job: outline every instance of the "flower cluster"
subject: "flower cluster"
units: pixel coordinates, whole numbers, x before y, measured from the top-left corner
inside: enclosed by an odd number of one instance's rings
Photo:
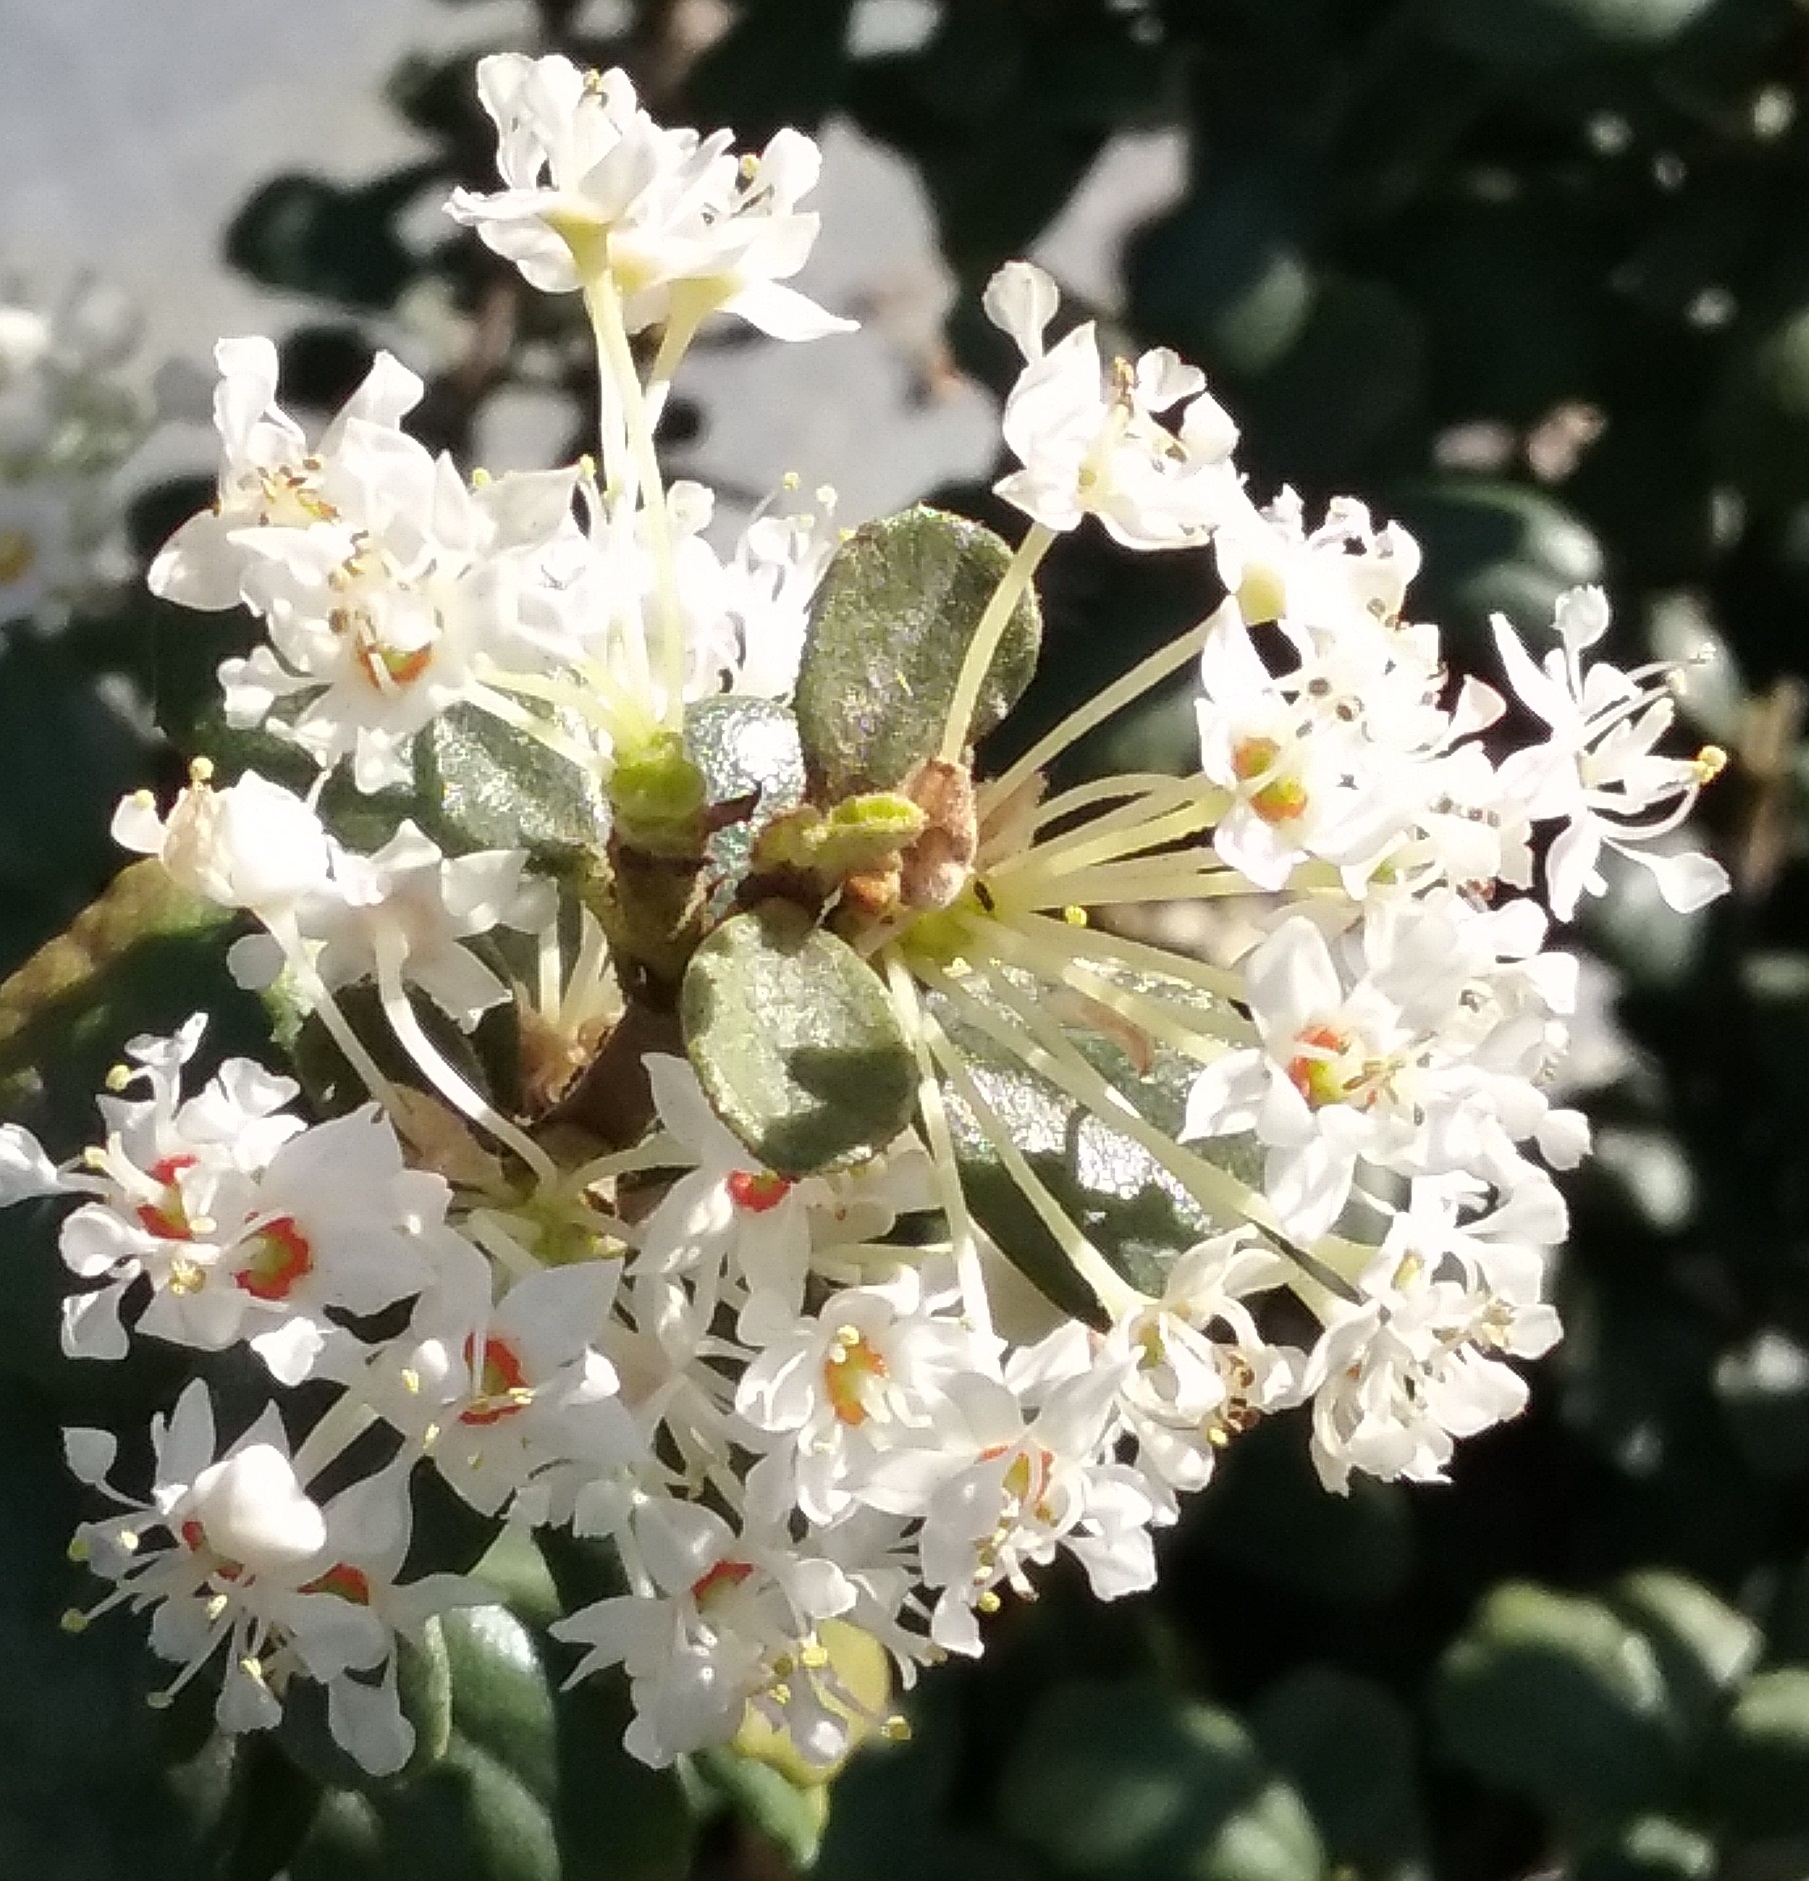
[[[119,521],[113,473],[144,436],[148,415],[141,400],[118,373],[138,344],[139,319],[118,293],[90,279],[78,279],[52,297],[0,274],[0,624],[30,619],[49,624],[101,576]]]
[[[609,1543],[622,1585],[552,1628],[631,1688],[630,1750],[655,1765],[722,1743],[759,1717],[824,1766],[894,1718],[857,1694],[825,1639],[864,1633],[907,1685],[927,1661],[982,1650],[984,1617],[1064,1553],[1106,1599],[1153,1584],[1156,1533],[1255,1419],[1299,1406],[1321,1477],[1441,1478],[1458,1440],[1518,1411],[1527,1389],[1514,1367],[1558,1338],[1547,1273],[1566,1215],[1553,1175],[1587,1150],[1583,1119],[1551,1101],[1578,975],[1547,929],[1601,887],[1604,850],[1649,868],[1673,907],[1698,908],[1726,885],[1712,860],[1667,846],[1721,757],[1661,755],[1676,675],[1594,659],[1609,620],[1599,591],[1567,595],[1543,659],[1498,623],[1504,694],[1447,673],[1437,630],[1407,612],[1416,545],[1345,500],[1313,524],[1291,492],[1260,508],[1235,468],[1236,431],[1195,370],[1165,351],[1106,365],[1091,324],[1044,343],[1060,308],[1047,276],[1013,262],[985,300],[1026,358],[1003,419],[1016,466],[996,487],[1029,520],[1018,549],[925,511],[839,545],[826,516],[763,516],[725,557],[705,540],[709,492],[664,484],[652,444],[668,381],[702,320],[720,311],[792,340],[841,326],[789,286],[811,243],[815,148],[788,132],[754,155],[652,122],[622,76],[510,56],[479,68],[505,186],[450,205],[538,288],[581,295],[604,386],[598,463],[471,480],[401,428],[421,385],[389,356],[314,442],[281,410],[267,341],[221,345],[219,496],[157,558],[152,586],[195,607],[248,606],[269,639],[221,671],[228,721],[286,739],[319,768],[305,794],[249,770],[220,787],[203,760],[176,804],[122,803],[114,833],[197,896],[256,921],[231,958],[243,984],[276,990],[338,1067],[323,1087],[232,1057],[198,1081],[204,1022],[132,1042],[101,1103],[105,1140],[63,1165],[16,1125],[0,1128],[0,1201],[62,1196],[68,1352],[111,1361],[136,1339],[255,1354],[273,1392],[332,1403],[293,1445],[274,1409],[224,1443],[199,1383],[155,1426],[149,1491],[120,1488],[110,1440],[73,1430],[71,1466],[119,1511],[82,1529],[80,1550],[186,1679],[217,1664],[223,1727],[268,1726],[297,1678],[323,1685],[334,1733],[372,1771],[401,1768],[413,1738],[395,1680],[401,1645],[480,1587],[456,1574],[411,1571],[411,1489],[429,1472],[482,1518]],[[1007,707],[1043,555],[1090,517],[1137,551],[1212,545],[1221,582],[1199,626],[1090,701],[998,776],[975,776],[974,740]],[[374,850],[334,822],[333,773],[364,793],[424,790],[420,746],[450,716],[487,720],[605,804],[607,830],[562,851],[465,845],[404,815]],[[1197,669],[1200,762],[1191,775],[1110,775],[1049,792],[1044,774],[1085,733],[1188,666]],[[1211,962],[1134,938],[1125,911],[1181,901],[1235,910],[1241,943]],[[692,740],[706,708],[792,742],[793,764],[723,783]],[[912,685],[876,682],[832,640],[944,635]],[[1131,1247],[1112,1223],[1130,1202],[1173,1225]]]

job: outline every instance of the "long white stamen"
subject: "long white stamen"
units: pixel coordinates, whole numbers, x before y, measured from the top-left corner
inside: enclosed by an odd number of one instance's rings
[[[1075,926],[1044,914],[1026,912],[1013,918],[1011,925],[1018,936],[1061,957],[1078,955],[1177,981],[1226,1000],[1242,1000],[1248,995],[1243,975],[1236,970],[1216,967],[1192,957],[1169,951],[1096,926]]]
[[[939,755],[944,763],[959,764],[968,746],[980,693],[1014,612],[1056,536],[1054,531],[1037,521],[1026,532],[980,618],[966,650],[944,726]]]
[[[1073,711],[1010,766],[1000,777],[981,786],[981,817],[997,802],[1004,801],[1079,739],[1144,694],[1201,652],[1212,629],[1209,619],[1146,658],[1110,686]]]
[[[685,672],[683,626],[671,525],[649,411],[627,333],[619,289],[607,271],[585,291],[601,359],[620,396],[628,435],[630,459],[646,517],[660,619],[660,673],[664,694],[664,723],[675,730],[682,720]],[[625,503],[631,510],[636,491],[632,486],[623,493]]]
[[[1032,1170],[1014,1142],[1010,1129],[986,1100],[967,1071],[958,1051],[951,1045],[931,1015],[924,1014],[926,1040],[931,1053],[1013,1181],[1056,1242],[1075,1273],[1094,1294],[1109,1317],[1119,1319],[1143,1304],[1143,1296],[1117,1274]]]
[[[987,1337],[992,1333],[991,1310],[974,1230],[960,1178],[953,1137],[925,1032],[925,1016],[909,971],[895,951],[885,955],[885,973],[900,1022],[912,1044],[919,1074],[919,1107],[949,1234],[966,1316],[975,1331]]]
[[[606,763],[598,752],[583,745],[570,735],[491,686],[473,684],[464,695],[465,701],[531,738],[589,775],[600,774]]]
[[[375,939],[379,997],[384,1014],[400,1043],[439,1094],[470,1120],[481,1125],[519,1156],[545,1186],[558,1183],[559,1171],[549,1155],[521,1129],[497,1111],[444,1056],[426,1034],[407,997],[401,973],[406,945],[386,922],[379,926]]]

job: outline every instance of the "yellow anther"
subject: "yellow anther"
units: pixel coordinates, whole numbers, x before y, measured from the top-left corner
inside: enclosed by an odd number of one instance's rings
[[[98,1146],[88,1146],[82,1153],[81,1160],[84,1166],[92,1170],[104,1170],[109,1166],[106,1151]],[[110,1073],[107,1081],[109,1089],[114,1089]]]
[[[64,1611],[59,1618],[59,1627],[65,1632],[71,1635],[78,1635],[84,1632],[89,1624],[88,1616],[79,1610],[71,1608]]]
[[[173,1703],[172,1695],[164,1690],[148,1694],[145,1701],[148,1709],[159,1712],[169,1709]]]
[[[894,1714],[883,1721],[881,1733],[888,1741],[898,1742],[908,1741],[913,1735],[909,1721],[900,1714]]]
[[[1075,904],[1068,904],[1062,908],[1062,919],[1067,925],[1083,928],[1089,926],[1089,917],[1085,908]]]
[[[801,1650],[799,1656],[801,1663],[809,1670],[820,1670],[830,1665],[830,1655],[827,1649],[819,1643],[812,1643],[804,1646]]]
[[[106,1089],[113,1094],[118,1094],[127,1088],[132,1078],[132,1070],[127,1064],[119,1063],[110,1067],[106,1073],[104,1081]]]
[[[209,1623],[217,1621],[230,1605],[229,1597],[225,1594],[216,1592],[205,1604],[205,1612]]]
[[[801,477],[797,471],[786,471],[780,479],[781,488],[788,492],[797,490],[801,484]]]
[[[136,1530],[127,1529],[119,1532],[115,1539],[116,1545],[123,1553],[130,1554],[135,1553],[141,1545],[141,1537]]]
[[[1725,749],[1717,745],[1709,744],[1702,747],[1693,761],[1698,783],[1705,785],[1711,782],[1724,771],[1729,761],[1729,756]]]
[[[84,1537],[76,1536],[71,1539],[66,1550],[66,1557],[72,1564],[85,1565],[91,1558],[91,1546]]]
[[[593,454],[585,453],[578,459],[578,469],[581,477],[587,479],[594,478],[596,470],[596,460]]]
[[[261,1685],[266,1681],[261,1661],[255,1656],[247,1655],[239,1660],[239,1670],[246,1676]]]
[[[978,1596],[975,1603],[977,1610],[984,1615],[991,1615],[998,1612],[1002,1603],[996,1591],[987,1589]]]
[[[473,488],[480,489],[487,487],[493,482],[492,474],[485,468],[477,465],[471,472],[471,483]]]
[[[189,781],[196,786],[207,786],[215,773],[215,766],[212,760],[204,755],[199,755],[191,759],[188,770]]]
[[[410,1367],[404,1367],[400,1373],[400,1380],[405,1391],[411,1395],[419,1395],[422,1389],[422,1381],[418,1371]]]
[[[782,1707],[790,1704],[792,1695],[789,1685],[781,1681],[775,1683],[769,1687],[769,1694],[774,1703]]]
[[[751,181],[758,175],[760,166],[758,158],[751,152],[742,155],[739,162],[739,170],[743,178]]]

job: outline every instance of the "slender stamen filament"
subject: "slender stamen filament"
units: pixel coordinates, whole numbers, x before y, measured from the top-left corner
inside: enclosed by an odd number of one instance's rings
[[[683,623],[671,526],[649,409],[627,334],[619,289],[607,271],[586,289],[604,373],[612,378],[620,398],[628,434],[630,459],[646,516],[660,622],[660,674],[664,692],[663,722],[674,729],[682,720],[684,681]],[[623,493],[626,505],[632,509],[635,492],[633,487]]]
[[[1031,524],[981,616],[965,654],[945,722],[939,755],[944,763],[959,764],[970,741],[972,724],[982,687],[1015,610],[1033,578],[1036,570],[1055,538],[1055,532],[1039,522]]]
[[[1201,652],[1212,630],[1209,619],[1146,658],[1111,685],[1069,714],[998,777],[982,787],[980,807],[982,818],[997,804],[1007,800],[1078,740],[1157,685]]]
[[[925,1036],[932,1056],[1013,1181],[1058,1244],[1077,1276],[1090,1288],[1107,1314],[1116,1319],[1144,1304],[1142,1296],[1117,1274],[1037,1176],[1013,1141],[1011,1130],[984,1098],[960,1056],[931,1015],[924,1014]]]
[[[992,1329],[990,1305],[971,1218],[959,1175],[952,1133],[930,1051],[924,1012],[909,971],[895,950],[885,956],[885,974],[902,1027],[911,1042],[919,1073],[919,1107],[952,1248],[966,1316],[976,1332],[990,1336]]]
[[[378,928],[375,947],[379,996],[383,1011],[399,1042],[442,1097],[470,1120],[481,1125],[519,1156],[543,1184],[556,1184],[560,1175],[550,1156],[522,1130],[494,1109],[468,1082],[429,1039],[406,995],[401,972],[406,949],[399,935],[386,924]]]
[[[486,712],[511,728],[525,734],[587,774],[596,775],[605,767],[600,754],[582,745],[570,735],[490,686],[474,684],[464,695],[466,702]]]
[[[931,963],[917,963],[918,977],[949,999],[976,1028],[1113,1128],[1143,1147],[1159,1167],[1211,1215],[1228,1227],[1250,1222],[1275,1240],[1288,1257],[1321,1285],[1348,1297],[1350,1289],[1342,1279],[1286,1239],[1266,1198],[1233,1175],[1182,1148],[1138,1113],[1127,1098],[1086,1062],[1034,1003],[997,975],[984,976],[987,990],[997,1005],[987,1003]]]

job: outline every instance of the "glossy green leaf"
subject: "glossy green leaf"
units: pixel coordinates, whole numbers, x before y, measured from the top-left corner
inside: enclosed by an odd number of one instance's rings
[[[1012,557],[1006,544],[983,525],[922,506],[859,528],[836,552],[815,595],[796,690],[795,709],[814,794],[823,801],[899,786],[917,763],[937,753],[966,649]],[[1003,718],[1031,680],[1040,644],[1041,614],[1033,594],[1026,594],[1014,610],[979,697],[968,737],[976,741]]]
[[[727,888],[745,869],[755,832],[773,816],[801,802],[806,776],[797,723],[788,708],[774,701],[729,695],[692,702],[685,711],[685,753],[703,774],[712,807],[753,798],[751,814],[716,831],[710,839],[709,856]]]
[[[1600,1603],[1518,1582],[1497,1587],[1439,1663],[1432,1690],[1433,1717],[1444,1752],[1500,1788],[1530,1795],[1551,1812],[1572,1823],[1602,1823],[1650,1806],[1661,1799],[1673,1773],[1674,1731],[1670,1699],[1658,1655],[1648,1640]]]
[[[461,853],[477,849],[524,848],[539,857],[558,860],[602,849],[610,829],[607,803],[599,780],[531,736],[476,708],[457,705],[436,719],[415,741],[416,787],[421,804],[420,825],[450,852]]]
[[[774,902],[724,922],[695,953],[682,984],[681,1011],[686,1048],[713,1109],[764,1166],[793,1177],[846,1167],[887,1147],[910,1121],[916,1093],[915,1063],[883,984],[860,956],[790,903]]]
[[[1408,1713],[1386,1688],[1331,1666],[1313,1664],[1293,1672],[1264,1692],[1251,1713],[1251,1728],[1267,1760],[1301,1793],[1331,1858],[1365,1874],[1392,1872],[1421,1854],[1425,1831],[1420,1807],[1415,1726]]]
[[[1740,1836],[1809,1835],[1809,1668],[1790,1666],[1757,1673],[1740,1688],[1707,1754],[1699,1785],[1701,1800],[1717,1824]]]
[[[1576,1881],[1705,1881],[1717,1868],[1717,1848],[1712,1839],[1685,1823],[1655,1814],[1636,1818],[1610,1838],[1587,1849],[1569,1871]]]
[[[771,1766],[728,1749],[704,1752],[697,1760],[702,1775],[795,1869],[807,1870],[813,1866],[822,1840],[831,1794],[825,1787],[800,1788]]]
[[[1756,1665],[1765,1644],[1758,1626],[1703,1584],[1682,1574],[1655,1567],[1622,1578],[1607,1592],[1608,1605],[1647,1639],[1656,1654],[1670,1696],[1685,1727],[1694,1728],[1705,1722],[1719,1709],[1723,1696]]]
[[[1240,1724],[1229,1715],[1141,1683],[1084,1683],[1060,1687],[1032,1715],[1008,1758],[999,1788],[999,1824],[1010,1837],[1038,1855],[1059,1875],[1145,1881],[1314,1881],[1325,1872],[1325,1855],[1300,1796],[1268,1767]]]

